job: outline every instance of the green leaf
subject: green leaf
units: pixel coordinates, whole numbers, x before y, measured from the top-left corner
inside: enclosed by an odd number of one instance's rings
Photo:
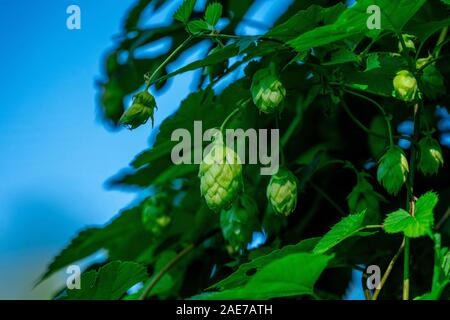
[[[204,31],[208,31],[209,30],[209,26],[205,21],[201,20],[193,20],[188,23],[187,26],[189,30],[192,34],[196,34],[200,33]]]
[[[416,300],[438,300],[441,296],[445,288],[450,284],[450,280],[444,280],[443,282],[438,284],[435,289],[422,295],[415,298],[413,299]]]
[[[370,54],[367,59],[366,67],[365,72],[369,71],[373,69],[376,69],[381,67],[378,55],[378,53],[373,53],[375,54]]]
[[[214,27],[222,16],[222,5],[219,3],[212,3],[208,5],[208,6],[205,13],[205,19],[208,24]]]
[[[148,245],[151,241],[150,235],[144,229],[141,220],[141,207],[139,206],[124,211],[110,223],[103,227],[92,227],[80,232],[70,243],[67,247],[62,250],[54,259],[48,267],[46,272],[39,281],[40,282],[44,280],[57,271],[68,265],[91,255],[101,249],[107,249],[110,260],[132,260],[138,256]]]
[[[366,210],[356,214],[352,214],[344,218],[332,227],[330,231],[322,237],[318,244],[314,247],[313,253],[319,254],[324,253],[332,248],[347,238],[352,236],[356,234],[363,226]]]
[[[311,251],[318,242],[319,238],[312,238],[304,240],[295,245],[288,245],[280,249],[275,250],[266,255],[258,257],[248,263],[241,264],[238,269],[238,270],[225,279],[209,287],[208,289],[218,288],[222,290],[242,286],[250,280],[252,275],[260,270],[273,261],[286,256],[290,254]]]
[[[437,68],[433,65],[428,65],[423,71],[423,75],[421,76],[422,80],[422,86],[421,88],[426,96],[431,100],[435,100],[446,93],[446,88],[444,84],[444,80],[443,77]]]
[[[419,198],[415,204],[414,216],[410,215],[407,211],[400,209],[392,213],[388,214],[384,222],[384,228],[387,233],[394,233],[403,232],[407,237],[416,238],[426,235],[433,225],[434,221],[433,210],[438,201],[438,197],[434,192],[429,192]]]
[[[313,286],[323,271],[327,266],[331,256],[319,255],[308,253],[299,253],[295,254],[291,254],[271,262],[251,277],[251,278],[244,286],[222,291],[207,293],[193,297],[193,299],[218,300],[221,299],[227,300],[232,299],[267,299],[294,296],[309,295],[313,295]]]
[[[347,9],[338,17],[334,23],[313,29],[300,35],[287,43],[299,52],[311,48],[325,45],[334,42],[352,37],[373,34],[373,30],[367,29],[367,21],[369,17],[367,13],[367,8],[372,5],[379,5],[381,14],[381,29],[400,32],[402,28],[409,20],[422,6],[427,1],[423,0],[414,1],[406,0],[399,0],[395,1],[387,0],[360,0],[353,6]]]
[[[192,13],[196,3],[196,0],[184,0],[180,7],[176,11],[173,16],[174,19],[184,23],[187,23]]]
[[[80,279],[81,285],[81,289],[66,289],[67,295],[64,299],[73,300],[117,300],[130,288],[137,283],[142,281],[147,278],[146,268],[138,263],[114,261],[102,267],[98,271],[90,271],[82,274]]]

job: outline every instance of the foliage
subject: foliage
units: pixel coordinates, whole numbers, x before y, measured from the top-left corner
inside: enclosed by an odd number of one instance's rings
[[[173,15],[173,21],[166,26],[140,27],[145,12],[154,14],[163,9],[163,0],[141,0],[128,12],[119,41],[104,61],[105,78],[99,85],[101,112],[107,125],[118,129],[123,125],[150,129],[156,141],[132,161],[130,166],[109,180],[109,187],[137,187],[148,197],[133,207],[125,209],[110,223],[81,231],[53,260],[41,280],[68,266],[101,250],[107,251],[107,262],[92,266],[81,275],[82,291],[64,289],[54,297],[65,299],[124,299],[167,298],[200,299],[343,298],[353,269],[376,264],[388,278],[379,297],[385,299],[448,299],[450,225],[447,220],[450,203],[450,172],[445,163],[449,151],[438,142],[442,127],[435,106],[448,106],[450,101],[447,93],[450,70],[448,62],[448,1],[360,0],[348,8],[345,1],[295,0],[267,31],[262,30],[257,37],[237,34],[238,27],[252,22],[246,14],[254,3],[249,0],[207,1],[203,7],[194,0],[183,0]],[[206,159],[214,160],[212,164],[174,164],[171,155],[178,142],[171,139],[175,129],[184,129],[193,136],[195,121],[202,121],[203,130],[217,128],[220,133],[229,128],[279,129],[281,172],[289,175],[260,175],[262,164],[228,163],[239,156],[216,142]],[[160,126],[153,129],[146,121],[168,106],[158,105],[158,96],[171,93],[171,79],[190,70],[195,72],[192,91]],[[169,51],[156,54],[150,58],[136,58],[136,50],[170,38]],[[381,30],[368,28],[371,4],[380,7]],[[181,158],[191,160],[203,151],[204,144],[193,143]],[[209,48],[202,58],[186,64],[184,58],[200,47]],[[396,252],[402,252],[403,262],[386,269]],[[405,123],[413,124],[413,132],[406,134],[397,130]],[[175,70],[167,66],[171,61],[180,61],[183,66]],[[137,292],[128,291],[137,283],[143,284]],[[126,108],[123,102],[134,96],[131,106]],[[403,278],[411,280],[404,286]]]

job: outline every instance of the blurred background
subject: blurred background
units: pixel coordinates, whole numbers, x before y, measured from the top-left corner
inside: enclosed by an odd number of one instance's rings
[[[114,43],[114,37],[120,33],[123,17],[135,1],[125,0],[112,3],[107,0],[82,0],[46,1],[19,0],[12,2],[2,1],[0,5],[0,33],[3,44],[0,52],[1,86],[0,131],[0,264],[0,299],[48,299],[65,282],[64,270],[33,289],[35,283],[53,257],[65,246],[76,233],[87,225],[104,224],[134,199],[135,195],[121,190],[107,190],[105,181],[129,163],[133,157],[148,146],[152,131],[150,124],[131,132],[127,130],[113,131],[102,124],[98,111],[97,81],[102,79],[101,72],[106,52]],[[237,31],[242,34],[262,34],[280,16],[292,1],[287,0],[275,5],[273,1],[256,1],[246,15],[259,22],[251,25],[241,25]],[[189,92],[189,84],[197,78],[194,71],[179,76],[170,83],[170,94],[155,96],[160,107],[155,118],[155,128],[172,112]],[[150,22],[144,19],[141,23],[159,25],[170,24],[172,15],[182,0],[172,0],[166,2]],[[81,30],[69,30],[65,23],[70,14],[65,12],[70,5],[78,5],[81,10]],[[208,49],[207,45],[197,48],[187,56],[169,65],[173,69],[200,58]],[[150,48],[139,53],[144,56],[166,48],[163,42],[158,48]],[[197,6],[204,6],[205,1],[199,0]]]

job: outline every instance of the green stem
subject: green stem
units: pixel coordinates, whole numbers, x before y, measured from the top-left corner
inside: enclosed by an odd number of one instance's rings
[[[350,94],[354,95],[367,101],[370,102],[378,108],[382,114],[385,120],[387,125],[389,138],[390,144],[392,147],[394,144],[393,139],[393,135],[391,125],[391,118],[380,104],[371,98],[359,93],[343,88],[344,91]]]
[[[440,48],[441,43],[443,43],[447,35],[448,31],[448,26],[442,29],[436,44],[436,48],[437,48],[435,53],[435,57],[439,57],[439,55],[441,47]]]
[[[342,209],[340,207],[329,195],[314,183],[311,181],[310,180],[310,184],[316,192],[317,192],[334,207],[342,216],[346,216],[347,215],[345,211]]]
[[[233,117],[241,110],[240,107],[238,107],[232,111],[225,119],[222,123],[220,127],[220,130],[223,134],[225,129],[225,128],[227,124],[231,119]]]
[[[151,75],[147,81],[146,88],[145,86],[145,91],[147,91],[152,84],[154,79],[157,75],[177,53],[183,49],[193,38],[193,36],[191,35],[187,38],[172,52],[158,67]]]
[[[441,263],[440,259],[441,245],[441,236],[439,233],[435,233],[433,237],[434,245],[434,265],[432,283],[432,290],[430,291],[435,291],[438,287],[441,274]]]
[[[281,165],[284,165],[285,163],[285,158],[284,154],[283,143],[280,143],[280,150],[279,150],[281,161]],[[276,114],[275,117],[276,126],[277,130],[280,130],[279,121],[279,114]]]

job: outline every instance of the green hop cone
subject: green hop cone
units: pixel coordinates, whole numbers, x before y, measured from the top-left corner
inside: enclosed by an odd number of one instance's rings
[[[131,129],[134,129],[144,124],[151,118],[153,127],[154,116],[154,112],[155,108],[157,108],[155,99],[150,93],[146,91],[142,91],[136,95],[133,99],[133,103],[125,112],[122,116],[119,121],[122,124],[127,126]]]
[[[429,57],[424,58],[420,58],[416,60],[416,67],[417,69],[421,69],[424,65],[430,62],[433,58],[433,56],[431,55],[427,56]]]
[[[171,221],[171,217],[166,214],[169,212],[168,201],[166,194],[158,194],[151,197],[146,200],[143,206],[141,220],[145,230],[152,234],[156,236],[160,236],[166,230],[169,225]]]
[[[377,178],[380,184],[385,188],[388,193],[395,195],[399,192],[403,184],[405,183],[409,169],[408,162],[405,155],[403,151],[400,147],[396,146],[391,146],[384,155],[380,158],[379,163],[377,174]]]
[[[380,222],[380,201],[386,201],[379,193],[375,192],[371,184],[367,181],[366,176],[369,176],[365,173],[361,172],[362,173],[358,173],[357,179],[357,183],[347,198],[348,205],[351,213],[357,213],[366,210],[366,223],[370,224],[374,224]]]
[[[396,97],[401,100],[408,102],[414,100],[416,95],[417,89],[417,82],[413,74],[406,70],[402,70],[398,72],[395,76],[393,82],[395,98]]]
[[[214,64],[206,66],[204,73],[204,74],[209,76],[210,81],[212,81],[218,77],[223,75],[228,66],[228,60],[227,60]],[[215,47],[210,51],[208,55],[211,55],[221,50],[221,48],[219,47]]]
[[[284,100],[286,95],[286,91],[283,85],[274,71],[270,68],[258,70],[255,74],[254,73],[251,89],[254,104],[258,107],[261,112],[266,113],[272,113],[276,111],[281,111]]]
[[[267,197],[273,209],[276,214],[281,215],[288,216],[295,210],[297,202],[297,194],[298,190],[297,185],[297,179],[289,170],[282,168],[274,176],[273,174],[271,178],[267,188]]]
[[[231,248],[231,252],[237,252],[246,249],[247,244],[251,241],[253,232],[258,228],[257,216],[258,210],[256,205],[252,199],[247,196],[242,196],[233,205],[230,209],[221,211],[220,218],[220,224],[224,238],[229,244]]]
[[[204,197],[209,208],[215,212],[219,212],[223,209],[229,209],[243,188],[242,171],[242,165],[239,156],[231,149],[225,146],[220,132],[216,136],[211,149],[200,164],[199,171],[201,193]]]
[[[418,144],[419,157],[418,158],[418,168],[422,173],[426,175],[430,175],[437,174],[440,166],[442,166],[444,162],[441,147],[437,141],[428,135],[427,137],[421,139]]]

